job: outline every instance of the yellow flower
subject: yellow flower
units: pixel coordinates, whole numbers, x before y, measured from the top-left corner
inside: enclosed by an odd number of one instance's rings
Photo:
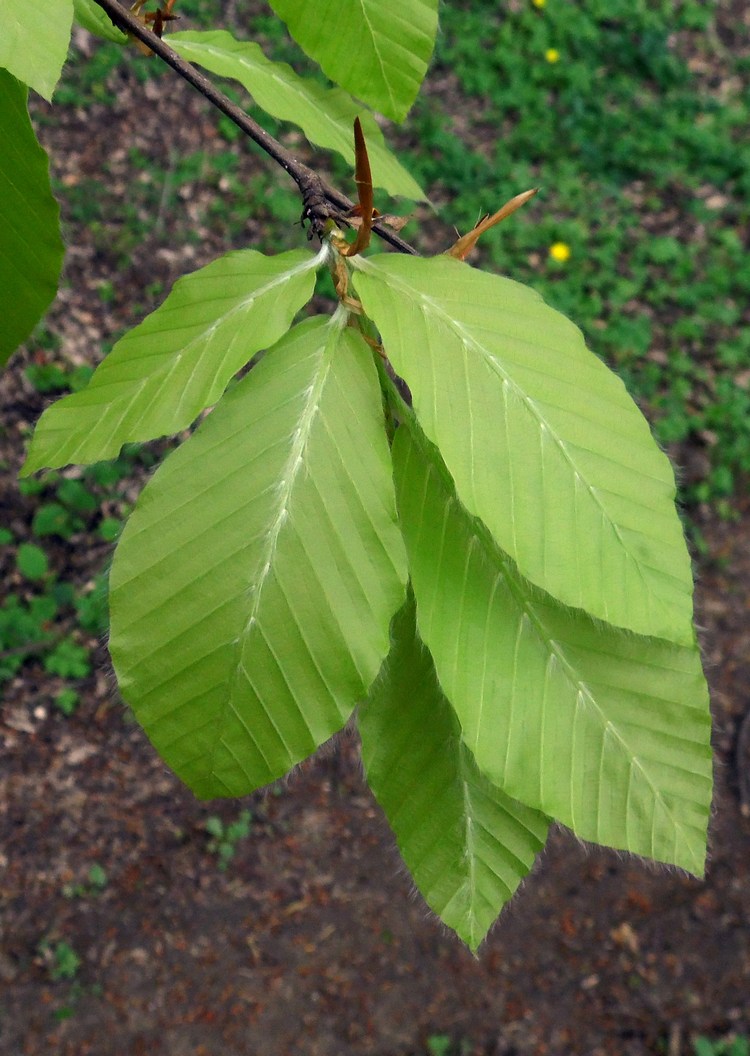
[[[547,62],[553,64],[559,61],[560,57],[560,54],[558,50],[554,48],[550,48],[545,51],[545,58]]]
[[[533,5],[538,8],[541,8],[545,6],[546,2],[546,0],[532,0]]]
[[[554,260],[560,263],[565,263],[571,258],[571,249],[565,242],[557,242],[549,247],[549,256]]]

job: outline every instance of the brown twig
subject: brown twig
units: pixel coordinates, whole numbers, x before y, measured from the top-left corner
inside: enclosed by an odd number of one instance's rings
[[[346,224],[346,213],[352,209],[353,203],[348,197],[332,187],[313,170],[299,160],[239,107],[218,90],[210,80],[182,58],[163,40],[117,0],[95,0],[116,26],[142,43],[189,83],[286,171],[297,184],[303,199],[303,218],[309,221],[318,237],[322,237],[327,219]],[[372,229],[385,241],[401,252],[416,255],[416,249],[382,225],[374,223]]]
[[[750,709],[748,709],[740,723],[736,746],[736,753],[735,757],[739,790],[740,807],[744,816],[750,815]]]
[[[25,656],[40,652],[44,649],[56,644],[63,639],[64,635],[60,634],[52,638],[35,642],[30,642],[13,648],[9,648],[0,652],[0,661],[17,656]]]

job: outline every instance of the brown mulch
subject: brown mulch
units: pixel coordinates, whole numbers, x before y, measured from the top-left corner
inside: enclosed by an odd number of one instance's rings
[[[556,831],[534,870],[475,960],[426,910],[399,861],[387,828],[361,777],[355,738],[349,734],[278,787],[243,803],[253,814],[252,828],[226,873],[219,871],[203,825],[210,814],[236,819],[237,803],[199,804],[164,768],[140,732],[101,684],[71,720],[49,709],[43,679],[29,671],[22,694],[4,714],[0,797],[3,1012],[0,1035],[7,1053],[116,1054],[376,1054],[384,1056],[421,1052],[429,1037],[448,1035],[469,1054],[688,1053],[693,1034],[750,1033],[750,818],[739,802],[737,735],[747,707],[750,546],[734,526],[710,536],[723,566],[704,573],[699,590],[706,658],[713,687],[718,775],[708,874],[704,882],[609,851],[584,846],[565,831]],[[50,980],[49,959],[37,950],[42,938],[67,942],[83,959],[75,982]],[[97,861],[109,877],[104,890],[65,897],[64,886],[86,885],[88,869]]]

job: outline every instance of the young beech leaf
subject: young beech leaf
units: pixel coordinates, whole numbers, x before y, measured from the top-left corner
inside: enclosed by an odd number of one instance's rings
[[[354,135],[356,162],[355,171],[355,178],[358,194],[358,201],[355,207],[361,221],[356,230],[356,235],[354,241],[337,247],[343,256],[352,256],[362,252],[369,246],[373,219],[373,187],[371,170],[367,147],[360,119],[356,117],[354,123]]]
[[[2,0],[0,7],[0,65],[50,102],[68,52],[73,16],[73,0]],[[3,152],[10,141],[2,138]],[[1,87],[0,100],[5,92],[5,87]]]
[[[549,822],[544,815],[512,799],[483,776],[460,736],[460,727],[452,707],[440,689],[431,656],[417,635],[413,596],[394,619],[391,632],[391,651],[368,697],[357,713],[367,778],[394,831],[402,855],[428,905],[475,951],[498,915],[532,865],[545,840]]]
[[[36,139],[27,108],[27,88],[5,70],[0,70],[0,219],[0,287],[5,302],[0,330],[0,364],[4,363],[17,346],[26,338],[47,308],[55,294],[63,258],[63,246],[59,229],[59,208],[51,192],[47,155]],[[0,14],[0,37],[3,31]]]
[[[461,506],[440,455],[412,419],[397,430],[393,450],[398,507],[416,599],[419,633],[432,653],[440,684],[457,712],[464,738],[482,772],[508,794],[565,823],[582,838],[668,862],[702,876],[712,783],[708,695],[696,646],[686,647],[621,631],[560,604],[522,578],[509,558],[497,548],[484,526]]]
[[[359,114],[367,140],[374,184],[395,196],[401,196],[417,201],[426,197],[419,185],[400,163],[386,145],[383,133],[372,115],[340,88],[329,88],[299,76],[288,64],[269,61],[257,43],[238,41],[227,31],[170,33],[168,42],[182,57],[218,75],[238,80],[263,110],[280,120],[292,122],[300,128],[311,143],[337,152],[353,166],[355,161],[352,143],[352,123]]]
[[[516,195],[493,214],[485,217],[477,223],[473,229],[458,239],[447,251],[449,255],[463,261],[472,252],[481,236],[495,226],[510,216],[520,208],[529,200],[538,193],[538,188],[534,188]]]
[[[379,383],[370,348],[338,315],[330,322],[318,317],[297,325],[224,398],[190,438],[166,459],[144,490],[115,553],[111,576],[111,653],[122,693],[167,764],[201,797],[242,795],[281,776],[342,726],[375,677],[389,646],[389,621],[405,597],[405,555],[398,527]]]
[[[355,286],[367,314],[379,328],[387,356],[413,392],[414,410],[427,437],[438,446],[464,506],[481,520],[527,578],[560,600],[616,625],[688,645],[693,642],[691,564],[674,504],[675,487],[672,469],[622,382],[586,347],[580,331],[529,288],[508,279],[481,272],[448,256],[426,259],[388,256],[352,258]]]
[[[268,257],[250,249],[226,254],[205,267],[178,280],[164,303],[118,342],[97,369],[87,387],[56,402],[45,411],[37,425],[22,476],[44,467],[58,467],[70,463],[89,463],[117,457],[124,443],[140,442],[175,433],[189,426],[203,410],[218,400],[232,376],[259,351],[274,343],[289,327],[296,313],[313,295],[316,268],[325,260],[325,250],[316,256],[303,249]]]
[[[438,0],[293,0],[270,0],[272,8],[286,23],[290,33],[307,54],[318,63],[329,78],[386,116],[397,121],[403,120],[418,92],[432,54],[438,25]]]

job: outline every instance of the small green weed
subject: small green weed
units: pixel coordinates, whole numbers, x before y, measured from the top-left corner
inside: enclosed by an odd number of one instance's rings
[[[425,1044],[425,1052],[426,1056],[465,1056],[472,1048],[471,1043],[465,1040],[459,1041],[453,1040],[449,1035],[441,1034],[435,1034],[428,1037]]]
[[[37,508],[32,521],[32,533],[39,538],[54,536],[68,540],[76,533],[82,531],[85,526],[84,521],[60,503],[56,502],[45,502]]]
[[[63,479],[57,484],[56,493],[58,498],[69,510],[82,515],[91,513],[97,509],[99,503],[97,498],[85,485],[80,479]]]
[[[743,1036],[721,1040],[712,1040],[702,1036],[695,1038],[693,1044],[695,1056],[750,1056],[750,1039]]]
[[[63,894],[66,898],[82,898],[95,896],[100,894],[107,887],[108,879],[106,872],[100,864],[94,862],[88,870],[87,879],[87,883],[65,884],[62,890]]]
[[[38,953],[42,958],[48,975],[51,981],[68,980],[74,980],[82,963],[80,958],[71,945],[64,941],[53,942],[49,939],[42,939],[38,946]]]
[[[114,543],[117,539],[122,529],[123,522],[118,518],[107,517],[102,519],[97,529],[97,533],[102,540],[109,543]]]
[[[18,544],[15,553],[15,567],[22,580],[18,590],[8,594],[0,606],[0,686],[14,676],[27,661],[40,661],[46,671],[66,679],[80,679],[89,675],[91,668],[89,652],[75,637],[70,623],[78,601],[84,613],[91,609],[89,620],[99,628],[100,620],[93,610],[100,607],[99,599],[94,603],[85,595],[78,600],[74,587],[69,583],[58,581],[45,548],[37,542],[25,541]],[[48,474],[46,478],[24,481],[20,491],[28,498],[41,500],[32,518],[31,532],[39,540],[53,536],[67,538],[86,524],[74,510],[86,511],[89,516],[99,503],[80,481],[66,479],[57,474]],[[63,687],[54,699],[55,706],[66,715],[73,714],[78,703],[78,693],[71,687]],[[65,503],[46,500],[46,494],[51,488]],[[3,545],[12,545],[16,539],[7,531],[2,538]]]
[[[27,660],[39,659],[47,672],[66,678],[77,679],[87,677],[91,670],[89,651],[69,636],[61,637],[56,625],[62,608],[54,593],[47,593],[24,600],[16,594],[9,594],[0,607],[0,685],[14,676]],[[71,714],[79,700],[73,691],[63,691],[54,702],[65,714]]]
[[[38,538],[54,537],[68,541],[78,532],[94,530],[105,542],[115,541],[123,525],[119,517],[101,515],[102,503],[106,500],[119,502],[118,486],[122,480],[132,475],[138,464],[149,466],[152,461],[152,453],[138,445],[131,445],[115,461],[92,464],[75,477],[65,476],[56,471],[50,471],[38,477],[21,480],[18,485],[20,493],[25,497],[38,500],[31,522],[31,533]],[[128,512],[128,507],[122,506],[123,515]]]
[[[49,563],[45,551],[40,547],[31,543],[23,543],[18,546],[16,557],[17,570],[27,579],[33,581],[44,580],[49,574]]]
[[[54,621],[60,609],[52,596],[46,595],[33,597],[26,602],[16,594],[11,592],[0,605],[0,685],[12,677],[29,657],[43,655],[54,641]]]
[[[37,392],[44,394],[61,391],[67,388],[67,381],[65,373],[61,367],[56,364],[45,364],[41,365],[33,364],[24,370],[25,376]]]
[[[75,713],[80,702],[79,694],[73,689],[68,687],[60,691],[55,697],[53,703],[64,715],[69,716]]]
[[[68,542],[77,532],[91,532],[107,543],[113,543],[121,533],[122,519],[130,510],[118,494],[123,480],[133,475],[139,465],[150,466],[156,457],[146,446],[128,444],[117,460],[93,464],[74,477],[54,471],[19,482],[19,491],[30,503],[30,540],[18,541],[10,530],[0,531],[0,546],[16,548],[9,552],[22,581],[17,590],[7,596],[0,605],[0,686],[16,674],[26,662],[39,662],[49,674],[73,681],[87,677],[91,671],[91,656],[80,632],[101,639],[108,627],[108,584],[105,572],[81,588],[59,580],[53,564],[59,562],[59,541]],[[63,686],[51,700],[57,710],[67,716],[74,714],[81,700],[75,686]],[[109,513],[113,506],[122,517]]]
[[[101,573],[96,577],[92,586],[73,600],[76,611],[79,625],[90,634],[100,636],[106,632],[108,624],[108,581],[105,573]]]
[[[251,811],[243,810],[234,822],[226,824],[217,816],[212,816],[205,820],[203,827],[209,836],[207,849],[218,858],[218,866],[221,871],[226,871],[229,864],[236,854],[237,846],[240,840],[248,836],[251,830],[252,818]]]
[[[68,370],[56,363],[44,363],[29,365],[24,372],[25,376],[35,390],[41,394],[58,393],[65,391],[78,391],[87,385],[93,373],[93,368],[84,365]]]
[[[91,671],[90,655],[87,649],[77,643],[70,638],[62,638],[43,659],[43,665],[46,671],[64,678],[78,679],[87,677]]]
[[[53,942],[50,938],[45,938],[38,943],[37,951],[46,970],[49,980],[69,984],[64,988],[65,998],[63,1004],[54,1009],[52,1016],[57,1021],[64,1021],[73,1016],[80,1000],[85,997],[100,997],[104,989],[99,983],[87,984],[78,978],[82,960],[71,945],[64,941]]]

